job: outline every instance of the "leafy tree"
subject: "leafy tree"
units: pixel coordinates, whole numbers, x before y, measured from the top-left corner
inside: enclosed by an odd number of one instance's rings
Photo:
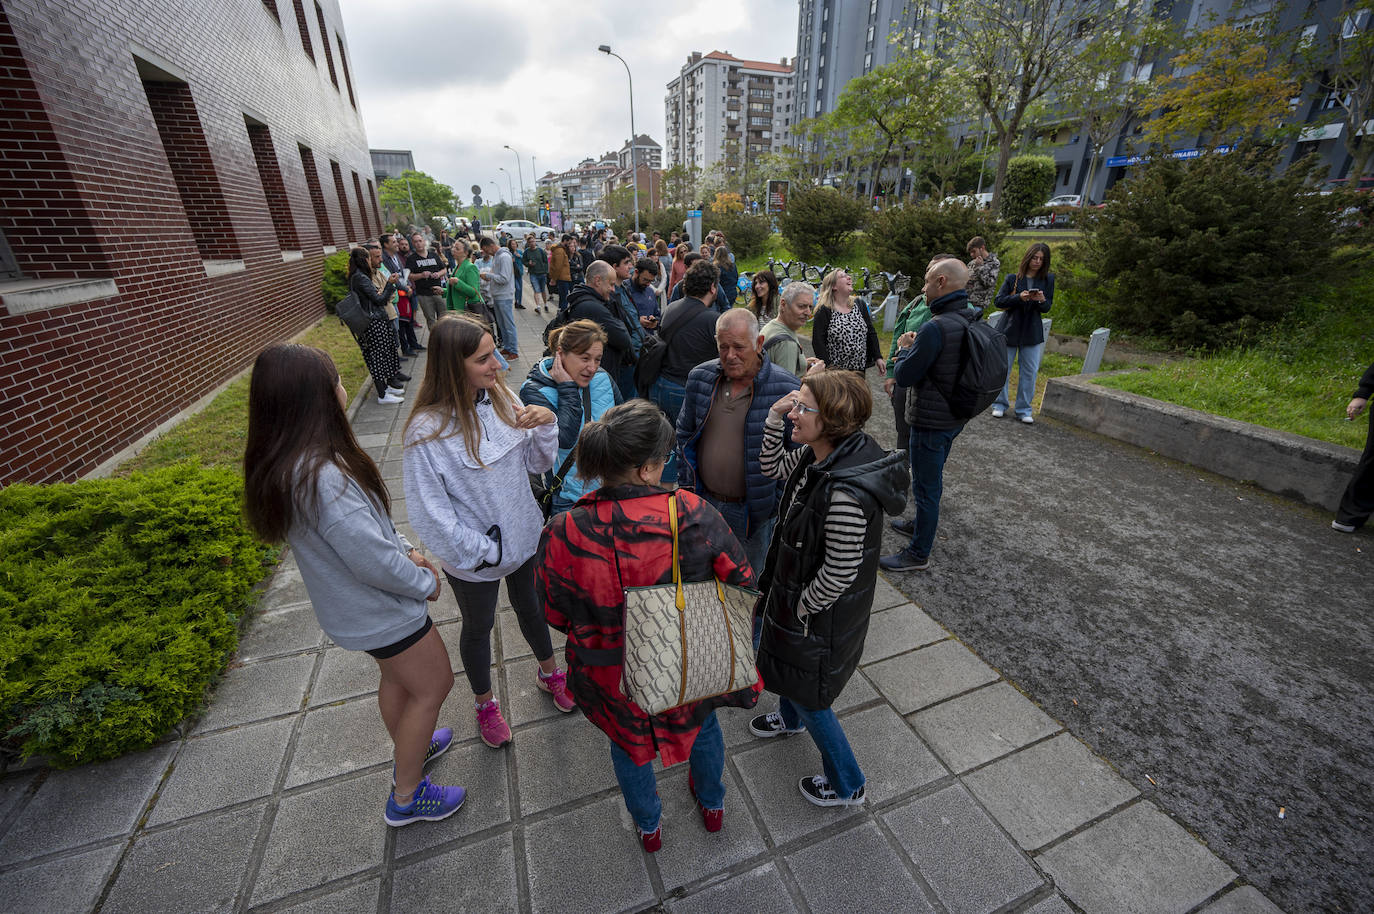
[[[1030,109],[1041,99],[1070,93],[1076,87],[1101,80],[1100,62],[1113,56],[1103,50],[1114,45],[1135,46],[1131,25],[1141,15],[1132,2],[1120,7],[1118,0],[949,0],[941,17],[940,48],[942,55],[966,71],[963,78],[989,119],[999,149],[993,189],[993,209],[999,209],[1003,187],[1016,139],[1022,134]]]
[[[634,203],[634,189],[631,184],[614,189],[611,193],[604,196],[601,211],[602,215],[609,220],[620,219],[628,216],[630,224],[633,225]]]
[[[458,207],[453,189],[423,172],[407,170],[397,177],[384,180],[379,189],[379,197],[383,205],[399,214],[410,214],[412,197],[416,218],[423,220],[438,215],[452,213]]]
[[[849,197],[832,187],[792,188],[787,211],[778,217],[780,231],[792,251],[804,259],[815,259],[838,256],[851,242],[855,231],[862,227],[868,209],[862,202]]]
[[[737,193],[717,193],[709,208],[710,212],[719,215],[724,215],[734,213],[742,213],[745,209],[741,195]]]
[[[1131,177],[1113,186],[1103,211],[1085,214],[1081,246],[1084,262],[1095,274],[1074,290],[1101,309],[1111,325],[1198,347],[1246,342],[1262,324],[1280,319],[1301,295],[1331,269],[1336,243],[1338,199],[1312,192],[1308,185],[1316,159],[1310,158],[1274,175],[1280,149],[1247,143],[1227,155],[1205,155],[1188,162],[1162,156],[1132,171]]]
[[[1003,217],[1012,223],[1020,224],[1035,210],[1043,206],[1053,190],[1056,172],[1054,159],[1048,156],[1021,156],[1011,160],[1008,164],[1001,204]]]
[[[1274,51],[1270,35],[1227,21],[1189,36],[1183,49],[1171,61],[1172,73],[1156,79],[1143,105],[1157,114],[1143,125],[1146,140],[1165,149],[1180,140],[1198,137],[1199,148],[1211,149],[1249,136],[1274,130],[1290,113],[1289,100],[1300,92],[1288,55]]]
[[[704,220],[704,227],[708,230],[719,230],[724,233],[729,247],[738,258],[750,258],[762,253],[772,233],[771,220],[766,216],[749,214],[739,211],[720,213],[713,208],[708,218]]]
[[[675,165],[663,171],[661,185],[664,201],[671,206],[689,208],[696,198],[695,189],[700,170],[693,165]]]
[[[923,276],[929,259],[937,253],[963,254],[970,239],[978,235],[986,239],[989,249],[996,250],[1009,230],[989,211],[981,210],[971,205],[944,205],[932,199],[888,208],[871,216],[868,237],[869,249],[883,270],[890,272],[900,271],[916,279]]]
[[[1374,141],[1359,135],[1368,121],[1374,117],[1374,0],[1343,0],[1335,15],[1327,18],[1319,5],[1312,12],[1323,21],[1325,40],[1302,46],[1309,76],[1315,76],[1318,86],[1335,94],[1340,111],[1340,119],[1345,128],[1342,134],[1343,145],[1353,160],[1348,175],[1357,179],[1369,172],[1374,158]]]

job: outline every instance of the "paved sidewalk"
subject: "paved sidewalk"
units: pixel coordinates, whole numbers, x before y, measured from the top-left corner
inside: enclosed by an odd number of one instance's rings
[[[0,910],[34,912],[268,911],[335,912],[408,910],[610,912],[840,911],[1061,914],[1065,912],[1270,912],[1278,910],[1164,813],[885,580],[880,579],[863,662],[836,707],[868,777],[868,805],[856,810],[819,810],[801,798],[797,778],[820,771],[819,755],[806,735],[759,741],[747,734],[748,717],[777,705],[767,694],[756,711],[722,710],[727,746],[726,828],[707,835],[686,789],[685,765],[660,775],[665,844],[657,855],[643,854],[613,778],[606,739],[579,714],[561,715],[534,685],[535,663],[504,600],[494,635],[494,685],[515,733],[512,746],[494,751],[479,741],[464,678],[460,675],[439,722],[456,728],[455,746],[432,767],[436,780],[469,788],[466,807],[446,821],[390,830],[381,819],[390,774],[389,743],[375,704],[376,667],[369,657],[333,646],[317,627],[294,560],[287,556],[242,637],[239,655],[204,715],[148,752],[65,772],[29,769],[0,778]],[[383,407],[365,396],[354,429],[401,497],[401,430],[423,368],[421,357],[405,405]],[[517,311],[526,357],[511,369],[510,387],[523,380],[547,316]],[[456,607],[448,590],[432,610],[458,673]],[[412,540],[402,496],[392,516]]]

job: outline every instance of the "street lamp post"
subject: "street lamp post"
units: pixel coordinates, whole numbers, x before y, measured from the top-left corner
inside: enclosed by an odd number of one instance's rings
[[[499,170],[506,174],[508,182],[508,186],[513,198],[515,195],[513,181],[508,171],[502,166],[498,166]],[[523,213],[523,205],[522,207],[522,215]]]
[[[517,163],[517,170],[521,191],[521,202],[522,214],[528,221],[528,216],[526,206],[526,190],[523,181],[523,172],[518,152],[507,143],[503,146],[511,151],[515,156]],[[533,171],[534,156],[531,157],[532,167],[532,179],[534,178]]]
[[[495,200],[500,197],[498,185],[493,181],[489,181],[488,184],[494,191],[493,197],[489,201],[489,223],[495,224],[494,216],[490,202]]]
[[[629,82],[631,134],[630,142],[632,179],[634,188],[634,218],[636,235],[640,232],[638,187],[637,150],[637,135],[635,131],[633,100],[633,85],[631,72],[627,62],[619,55],[613,52],[609,45],[599,45],[598,50],[621,61],[625,68]]]

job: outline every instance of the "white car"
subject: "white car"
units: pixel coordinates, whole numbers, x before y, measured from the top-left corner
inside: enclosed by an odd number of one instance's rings
[[[1079,207],[1083,205],[1084,199],[1082,195],[1072,194],[1062,194],[1051,199],[1044,205],[1047,207],[1058,207],[1062,206]]]
[[[532,233],[539,240],[545,240],[554,236],[554,231],[551,227],[538,225],[527,220],[506,220],[499,223],[494,230],[496,234],[506,233],[523,241],[525,236]]]

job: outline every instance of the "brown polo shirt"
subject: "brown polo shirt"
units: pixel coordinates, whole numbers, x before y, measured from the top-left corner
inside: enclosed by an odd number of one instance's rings
[[[727,498],[742,499],[746,496],[746,470],[745,439],[746,419],[753,395],[753,384],[748,385],[739,396],[731,395],[732,381],[722,377],[697,445],[698,473],[702,487],[713,494]]]

